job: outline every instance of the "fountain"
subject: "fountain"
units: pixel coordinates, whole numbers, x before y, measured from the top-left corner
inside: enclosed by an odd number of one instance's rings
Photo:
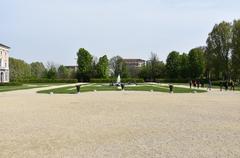
[[[121,80],[120,73],[117,78],[117,80],[116,84],[119,85],[121,84]]]

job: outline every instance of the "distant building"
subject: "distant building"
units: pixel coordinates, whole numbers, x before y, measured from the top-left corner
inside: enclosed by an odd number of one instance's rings
[[[78,68],[78,66],[65,66],[66,68],[75,72],[77,72]]]
[[[136,78],[138,77],[142,66],[144,66],[146,62],[144,61],[146,60],[138,59],[123,59],[127,67],[128,71],[128,73],[129,77]]]
[[[132,68],[140,68],[145,65],[145,62],[147,61],[140,59],[123,59],[127,66],[127,67]]]
[[[0,83],[5,83],[9,82],[10,78],[9,80],[9,51],[10,47],[7,46],[0,43]]]

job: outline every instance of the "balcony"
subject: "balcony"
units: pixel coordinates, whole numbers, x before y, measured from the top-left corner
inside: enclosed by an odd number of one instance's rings
[[[10,68],[6,67],[0,66],[0,70],[8,70]]]

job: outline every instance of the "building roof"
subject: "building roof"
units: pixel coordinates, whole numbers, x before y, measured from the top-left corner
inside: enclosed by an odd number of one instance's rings
[[[0,47],[7,48],[5,49],[9,49],[11,48],[5,45],[0,43]]]
[[[129,62],[145,62],[145,60],[139,59],[123,59],[124,61]]]

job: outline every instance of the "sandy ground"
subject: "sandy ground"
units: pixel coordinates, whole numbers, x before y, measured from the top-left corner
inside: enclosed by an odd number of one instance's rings
[[[240,92],[222,92],[216,91],[200,94],[175,94],[144,92],[97,92],[85,93],[77,95],[57,95],[35,94],[33,90],[0,93],[0,158],[87,158],[92,157],[105,158],[141,158],[161,157],[178,158],[240,158]]]

